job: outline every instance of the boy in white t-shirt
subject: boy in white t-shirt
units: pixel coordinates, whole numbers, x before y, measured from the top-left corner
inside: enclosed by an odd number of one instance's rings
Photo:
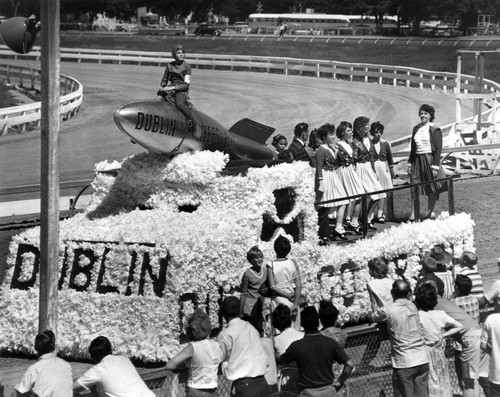
[[[15,387],[18,396],[31,395],[35,395],[39,397],[72,397],[72,370],[71,365],[62,359],[56,356],[55,349],[55,334],[50,330],[46,330],[35,337],[35,349],[39,358],[37,362],[29,367],[24,374],[20,382]]]
[[[73,384],[73,391],[79,391],[83,389],[88,390],[95,386],[101,396],[114,397],[154,397],[155,395],[146,385],[129,359],[123,356],[113,355],[110,341],[105,336],[99,336],[90,343],[89,350],[90,355],[96,365],[87,370],[84,375],[77,379]]]

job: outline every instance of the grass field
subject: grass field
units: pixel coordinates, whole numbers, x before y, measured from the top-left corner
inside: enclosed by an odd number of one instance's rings
[[[269,39],[263,41],[255,39],[249,40],[238,39],[230,40],[224,36],[214,39],[207,37],[194,38],[196,37],[130,36],[96,35],[62,35],[61,40],[61,47],[72,47],[152,51],[166,51],[166,57],[170,58],[170,50],[177,43],[184,45],[187,51],[187,60],[190,53],[271,56],[329,60],[356,63],[363,63],[405,66],[434,71],[456,72],[457,65],[457,49],[470,49],[470,42],[466,41],[456,46],[446,46],[409,44],[411,45],[397,44],[389,45],[389,41],[381,41],[376,45],[368,43],[355,44],[351,41],[344,44],[337,42],[311,42],[303,40],[295,42],[291,40],[278,41]],[[485,77],[500,83],[500,70],[497,66],[500,62],[500,53],[494,53],[485,55]],[[462,66],[462,73],[474,75],[475,62],[472,53],[463,57]]]

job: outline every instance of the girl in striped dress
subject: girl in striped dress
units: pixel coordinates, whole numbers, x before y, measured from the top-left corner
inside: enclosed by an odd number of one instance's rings
[[[372,165],[375,173],[383,189],[391,189],[393,186],[394,171],[393,169],[394,165],[390,143],[382,139],[381,138],[384,131],[384,125],[378,121],[371,124],[370,131],[372,138],[371,152],[372,158]],[[385,198],[381,198],[378,204],[378,211],[376,221],[379,223],[385,223],[384,209],[385,207]]]
[[[369,118],[362,116],[356,118],[353,123],[354,127],[354,136],[353,141],[356,151],[356,171],[362,182],[364,187],[367,192],[373,192],[383,190],[382,186],[379,181],[372,167],[372,162],[371,141],[369,137]],[[371,200],[368,209],[368,220],[370,224],[370,228],[374,229],[373,224],[372,226],[374,211],[376,210],[376,206],[379,200],[386,197],[385,193],[370,194]]]
[[[339,166],[337,169],[337,174],[348,196],[351,196],[365,193],[365,190],[361,181],[354,167],[355,161],[355,150],[352,144],[352,139],[353,135],[352,130],[352,124],[346,121],[342,121],[336,129],[336,135],[340,140],[338,144],[337,156],[336,158]],[[361,208],[361,199],[351,199],[349,205],[352,206],[352,220],[346,225],[349,229],[360,235],[362,234],[362,229],[358,219]]]
[[[335,133],[335,126],[332,124],[326,124],[317,129],[317,136],[322,143],[317,149],[315,154],[316,164],[316,175],[315,186],[317,194],[316,201],[321,202],[348,197],[340,180],[336,171],[338,164],[336,158],[336,153],[338,149],[338,139]],[[336,226],[332,234],[334,238],[338,238],[342,240],[346,240],[343,224],[345,209],[349,201],[346,199],[340,201],[318,205],[318,212],[320,228],[320,238],[323,240],[329,237],[328,228],[329,228],[328,221],[328,214],[336,210]]]

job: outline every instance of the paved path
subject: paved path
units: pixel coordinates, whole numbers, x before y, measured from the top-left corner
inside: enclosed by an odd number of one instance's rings
[[[276,128],[278,132],[291,138],[294,125],[305,120],[314,128],[328,121],[337,124],[343,120],[351,121],[359,115],[366,115],[373,121],[379,120],[386,125],[386,139],[390,140],[410,133],[411,127],[417,120],[418,105],[425,102],[435,105],[437,112],[437,123],[441,125],[453,122],[455,101],[452,95],[432,91],[317,78],[256,73],[203,70],[194,70],[191,97],[194,104],[200,109],[228,127],[242,118],[248,117]],[[153,98],[163,72],[162,68],[154,67],[126,65],[62,63],[61,73],[71,75],[84,85],[84,101],[82,110],[77,117],[61,123],[60,144],[60,180],[65,181],[91,178],[94,164],[103,160],[120,160],[134,153],[143,151],[141,147],[132,144],[116,127],[112,118],[113,111],[122,103],[139,98]],[[39,183],[40,157],[40,134],[35,132],[30,134],[5,136],[0,138],[0,186],[7,187]],[[3,61],[11,63],[27,65],[18,61]],[[31,62],[32,67],[39,68],[39,64]]]

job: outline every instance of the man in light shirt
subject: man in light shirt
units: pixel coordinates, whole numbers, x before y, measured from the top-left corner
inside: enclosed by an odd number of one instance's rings
[[[46,330],[35,337],[35,349],[39,358],[37,362],[29,367],[24,374],[20,383],[15,386],[17,396],[28,396],[35,395],[39,397],[70,397],[73,395],[72,386],[72,370],[71,365],[62,359],[57,357],[55,351],[55,334],[50,330]]]
[[[79,391],[83,389],[88,390],[96,386],[101,396],[114,397],[154,397],[154,394],[146,385],[129,359],[123,356],[113,355],[110,341],[105,336],[99,336],[90,343],[89,352],[92,359],[96,364],[92,367],[81,377],[76,380],[73,384],[74,391]]]
[[[267,368],[267,357],[260,340],[260,336],[257,330],[249,323],[240,319],[240,300],[235,297],[231,296],[225,298],[222,304],[222,314],[228,326],[218,335],[218,340],[223,353],[224,360],[227,364],[223,369],[225,377],[232,382],[231,389],[231,397],[261,397],[262,393],[267,389],[267,383],[264,376]]]
[[[418,311],[415,305],[410,301],[411,289],[408,283],[404,280],[395,280],[391,292],[394,302],[374,314],[374,321],[386,320],[391,343],[391,357],[395,380],[394,388],[398,390],[403,397],[428,397],[428,384],[430,356],[424,339]]]
[[[272,315],[272,324],[280,333],[274,337],[274,343],[275,353],[277,357],[281,356],[287,349],[292,342],[303,338],[305,332],[298,331],[293,328],[290,308],[283,304],[279,304],[273,312]]]

